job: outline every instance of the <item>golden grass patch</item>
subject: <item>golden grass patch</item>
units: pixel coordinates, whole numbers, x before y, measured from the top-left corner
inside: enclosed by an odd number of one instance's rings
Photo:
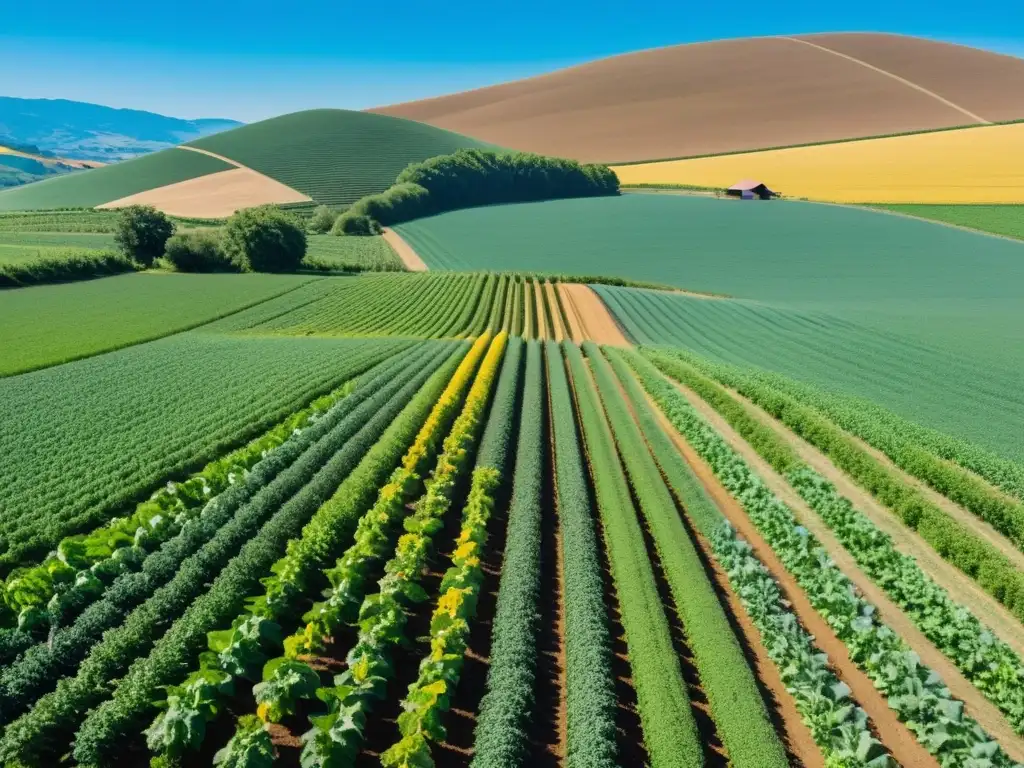
[[[1020,123],[712,157],[613,167],[623,184],[683,184],[725,188],[742,179],[758,179],[785,196],[850,203],[1024,203],[1024,123]]]

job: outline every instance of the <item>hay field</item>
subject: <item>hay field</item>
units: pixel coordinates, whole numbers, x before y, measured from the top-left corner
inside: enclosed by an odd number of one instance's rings
[[[848,203],[1024,203],[1024,123],[1010,124],[750,153],[621,166],[614,168],[623,184],[663,183],[726,187],[744,178],[757,178],[785,196]]]

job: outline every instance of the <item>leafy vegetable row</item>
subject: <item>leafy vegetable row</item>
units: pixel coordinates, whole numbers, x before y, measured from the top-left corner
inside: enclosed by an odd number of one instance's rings
[[[880,530],[848,500],[839,495],[835,487],[794,456],[784,463],[771,458],[783,456],[788,447],[774,431],[747,415],[745,409],[717,384],[684,364],[661,361],[667,370],[699,386],[727,419],[745,438],[749,436],[763,456],[778,469],[831,529],[869,577],[882,588],[916,625],[1006,717],[1018,733],[1024,731],[1024,662],[1010,647],[1000,640],[965,607],[954,602],[945,591],[923,572],[913,558],[898,551],[889,535]]]
[[[615,448],[615,442],[583,358],[575,346],[565,345],[564,350],[569,364],[599,512],[603,525],[604,538],[618,599],[645,742],[652,766],[701,766],[704,762],[703,752],[686,685],[675,650],[636,511],[631,500],[629,484]]]
[[[377,701],[385,695],[387,681],[392,675],[392,651],[404,638],[409,606],[426,600],[428,596],[419,583],[431,554],[433,537],[443,526],[443,520],[451,506],[458,481],[466,469],[483,426],[485,413],[507,340],[507,335],[499,334],[491,343],[462,410],[444,444],[433,475],[426,485],[426,493],[416,504],[415,511],[404,523],[405,532],[398,541],[393,557],[385,566],[379,592],[366,596],[358,612],[358,636],[346,659],[348,668],[335,678],[335,686],[318,689],[315,695],[328,705],[328,714],[313,721],[314,728],[304,735],[303,759],[306,765],[334,765],[353,758],[361,745],[365,719]]]
[[[51,690],[60,676],[74,674],[82,660],[88,656],[104,632],[124,623],[133,612],[145,611],[141,606],[160,589],[169,590],[169,582],[178,579],[174,592],[179,613],[190,597],[200,593],[205,577],[216,572],[279,506],[311,479],[332,451],[345,443],[430,356],[438,353],[426,345],[407,360],[396,360],[383,366],[349,397],[304,432],[288,442],[255,467],[243,482],[232,486],[183,527],[182,531],[153,553],[135,552],[134,547],[120,550],[142,558],[140,569],[120,575],[98,600],[90,590],[71,590],[64,595],[64,614],[81,605],[86,609],[68,626],[56,629],[46,643],[32,644],[34,636],[24,632],[8,639],[27,648],[23,656],[0,675],[0,721],[5,723],[26,710],[39,696]],[[185,581],[182,572],[190,573],[193,580]]]
[[[872,735],[872,728],[866,714],[850,697],[850,690],[830,671],[828,657],[814,645],[814,639],[801,625],[791,610],[779,587],[745,541],[738,537],[714,504],[657,421],[642,389],[618,350],[606,347],[605,351],[639,417],[642,430],[669,484],[697,529],[710,541],[714,558],[727,574],[731,585],[760,634],[762,644],[778,670],[815,742],[827,758],[838,765],[864,765],[875,768],[894,765],[882,746]]]
[[[753,522],[819,611],[849,650],[851,659],[867,674],[901,720],[923,746],[945,766],[971,765],[977,768],[1013,766],[1012,761],[973,719],[963,713],[963,703],[953,698],[942,682],[876,614],[875,607],[863,599],[813,536],[795,521],[791,512],[763,482],[648,361],[632,353],[627,358],[671,422],[709,464],[724,485],[740,502]]]
[[[379,390],[350,414],[350,419],[304,453],[301,459],[239,509],[208,544],[179,564],[170,580],[94,645],[74,676],[61,680],[55,691],[39,700],[33,709],[9,727],[0,743],[0,758],[38,764],[60,752],[88,709],[113,694],[114,700],[91,712],[78,734],[76,756],[81,763],[104,763],[101,753],[113,748],[128,735],[137,734],[158,686],[171,682],[172,676],[205,639],[205,632],[237,613],[241,601],[249,594],[259,573],[279,557],[282,548],[374,444],[434,367],[450,352],[446,347],[433,347],[434,359],[420,360],[396,384]],[[148,658],[132,663],[149,652]]]
[[[200,668],[178,686],[169,690],[165,709],[147,730],[149,747],[167,764],[175,764],[190,750],[198,750],[205,737],[205,724],[219,713],[222,699],[234,691],[236,677],[258,680],[267,657],[286,647],[288,659],[280,659],[265,668],[267,680],[256,691],[258,696],[274,694],[284,680],[312,682],[306,687],[315,692],[320,680],[301,664],[285,664],[303,645],[307,651],[318,650],[322,641],[308,628],[296,638],[282,639],[280,622],[286,621],[307,592],[314,590],[314,571],[325,567],[330,556],[337,552],[338,540],[365,494],[353,496],[344,485],[318,512],[299,538],[288,543],[287,554],[271,568],[272,576],[263,580],[264,593],[249,601],[248,609],[232,621],[231,629],[207,633],[211,653],[200,655]],[[413,439],[405,434],[413,427],[419,429],[401,464],[377,496],[377,503],[358,520],[353,543],[328,576],[350,589],[366,586],[357,566],[372,564],[372,547],[387,528],[388,514],[398,515],[411,495],[423,484],[420,479],[456,413],[487,343],[479,339],[462,359],[449,380],[447,375],[455,360],[451,360],[419,394],[409,407],[416,416],[408,420],[396,445],[406,445]],[[444,387],[425,418],[421,415],[427,395],[434,397],[442,383]],[[263,741],[254,733],[242,739],[256,749]],[[194,724],[186,730],[179,727],[182,722]],[[311,613],[323,612],[321,603]],[[275,714],[283,714],[280,703]]]
[[[1019,619],[1024,620],[1024,575],[1000,551],[924,497],[916,488],[911,487],[827,420],[786,395],[761,391],[758,404],[825,453],[834,463],[897,515],[903,523],[916,532],[944,558],[973,579],[987,592],[1004,605]],[[673,376],[682,376],[702,387],[726,407],[741,408],[731,397],[723,396],[735,404],[729,406],[715,390],[715,384],[679,358],[648,350],[649,357]]]
[[[760,696],[756,679],[748,664],[669,491],[622,394],[614,373],[594,342],[586,342],[584,346],[596,384],[636,498],[652,536],[664,576],[668,584],[719,735],[733,766],[783,767],[787,765],[787,758]]]
[[[236,482],[241,482],[252,468],[272,451],[313,422],[354,389],[355,380],[350,381],[314,401],[248,444],[210,463],[187,480],[179,483],[170,482],[136,507],[129,517],[117,518],[88,534],[64,538],[58,545],[56,553],[49,556],[40,565],[12,572],[0,588],[0,624],[11,622],[15,616],[18,629],[46,631],[53,613],[60,614],[61,594],[68,589],[86,586],[97,593],[116,575],[138,562],[137,558],[125,557],[119,549],[132,546],[150,552],[179,532],[183,524],[197,514],[214,498]],[[364,354],[371,361],[376,355]]]

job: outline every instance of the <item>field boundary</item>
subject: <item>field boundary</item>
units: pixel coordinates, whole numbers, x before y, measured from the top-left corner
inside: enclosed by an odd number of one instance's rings
[[[428,266],[407,241],[396,231],[388,227],[382,227],[382,236],[387,244],[394,250],[405,267],[408,272],[425,272],[429,270]]]

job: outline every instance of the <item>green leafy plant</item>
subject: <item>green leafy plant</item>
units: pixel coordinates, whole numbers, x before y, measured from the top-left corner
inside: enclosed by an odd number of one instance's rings
[[[150,206],[133,205],[122,209],[114,236],[115,241],[124,255],[145,266],[150,266],[155,259],[163,255],[167,241],[174,234],[174,223],[163,213]]]

